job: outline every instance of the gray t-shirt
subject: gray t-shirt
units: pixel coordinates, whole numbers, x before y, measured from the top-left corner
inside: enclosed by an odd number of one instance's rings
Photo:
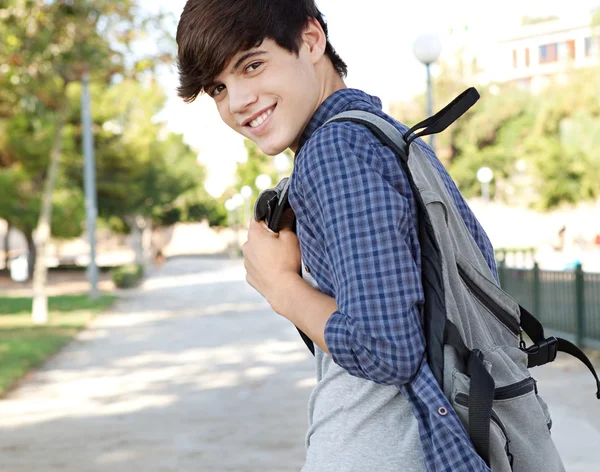
[[[332,361],[332,357],[326,354],[315,345],[315,356],[318,382],[310,397],[308,407],[308,431],[306,437],[307,458],[301,472],[425,472],[417,421],[410,405],[396,386],[379,385],[371,381],[352,376]],[[309,284],[318,289],[318,285],[312,276],[306,272],[302,263],[302,276]]]

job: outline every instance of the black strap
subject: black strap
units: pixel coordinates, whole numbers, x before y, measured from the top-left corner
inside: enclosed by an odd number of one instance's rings
[[[494,380],[484,365],[482,353],[476,349],[472,351],[467,348],[456,326],[448,320],[446,327],[446,343],[454,347],[465,362],[470,378],[469,403],[468,402],[469,418],[468,432],[476,451],[485,462],[490,467],[490,426],[495,386]]]
[[[256,201],[254,211],[254,218],[258,221],[266,220],[270,229],[275,232],[280,232],[282,222],[281,219],[285,211],[290,207],[289,202],[289,194],[290,178],[284,178],[274,188],[265,190],[260,194]],[[315,353],[314,343],[306,334],[296,327],[302,339],[314,357]]]
[[[526,309],[519,305],[520,313],[521,327],[534,343],[537,343],[545,339],[544,329],[541,323],[530,313]]]
[[[532,314],[522,307],[520,307],[521,317],[521,327],[535,344],[525,349],[529,356],[528,367],[533,367],[543,365],[554,360],[557,352],[564,352],[580,360],[590,371],[595,378],[597,390],[596,397],[600,400],[600,381],[594,367],[588,357],[574,344],[564,339],[551,337],[546,338],[544,334],[544,330],[541,324]]]
[[[480,96],[478,92],[474,87],[470,87],[457,97],[439,112],[414,126],[404,134],[404,138],[409,146],[415,140],[420,137],[442,132],[459,118],[475,104],[479,100]],[[420,133],[412,134],[421,129],[424,129]]]
[[[303,332],[298,328],[296,327],[302,339],[314,357],[315,353],[315,350],[313,341]]]
[[[469,397],[469,434],[476,450],[489,467],[491,465],[489,453],[490,441],[490,425],[495,386],[494,380],[486,368],[483,362],[483,356],[479,350],[473,350],[469,359],[468,367],[470,372],[471,378]]]

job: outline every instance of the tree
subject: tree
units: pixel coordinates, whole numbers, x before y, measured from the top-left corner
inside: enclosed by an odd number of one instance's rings
[[[24,111],[9,119],[3,120],[0,129],[0,186],[4,193],[0,208],[0,217],[8,221],[10,225],[24,233],[27,240],[29,249],[29,268],[32,275],[36,259],[36,250],[33,236],[40,214],[40,195],[45,178],[47,159],[52,143],[52,135],[54,131],[54,124],[51,114],[38,115]],[[58,238],[70,238],[78,236],[82,230],[81,224],[83,211],[83,196],[80,189],[69,184],[63,177],[59,175],[60,186],[53,196],[53,206],[59,217],[52,220],[51,233]]]
[[[494,171],[495,183],[511,177],[517,161],[526,158],[525,138],[530,134],[533,128],[535,114],[534,103],[530,94],[510,87],[505,87],[496,96],[482,90],[482,97],[474,112],[462,118],[454,140],[454,154],[449,169],[452,176],[457,182],[463,194],[469,197],[479,194],[480,184],[476,178],[477,171],[482,167],[489,167]]]
[[[144,246],[149,244],[149,234],[154,224],[171,223],[181,218],[183,210],[194,201],[193,197],[202,186],[205,178],[204,168],[197,163],[195,154],[183,141],[181,136],[165,131],[154,118],[164,105],[165,95],[159,85],[149,79],[144,85],[130,78],[108,87],[95,86],[92,91],[96,137],[97,186],[99,215],[111,224],[112,228],[133,233],[137,261],[141,263],[145,260]],[[82,185],[81,165],[79,154],[75,151],[67,153],[67,169],[71,179]],[[76,110],[74,114],[74,121],[66,128],[72,136],[75,149],[80,149],[82,136]]]
[[[595,69],[574,71],[561,82],[553,83],[537,97],[537,106],[533,131],[527,138],[526,143],[529,160],[533,165],[536,172],[538,191],[540,198],[537,206],[545,210],[565,203],[573,204],[583,200],[600,198],[600,168],[596,146],[600,128],[600,69]]]
[[[154,61],[145,58],[128,67],[124,57],[136,35],[136,31],[142,32],[146,30],[148,20],[137,14],[135,0],[96,0],[92,2],[74,2],[70,0],[8,0],[0,10],[0,61],[4,68],[0,101],[3,105],[0,112],[9,117],[20,107],[46,116],[54,114],[54,130],[44,183],[35,243],[38,256],[35,263],[33,319],[37,322],[45,322],[47,318],[47,299],[45,293],[47,270],[45,263],[46,248],[50,235],[53,193],[59,173],[59,159],[61,155],[63,139],[63,127],[68,114],[67,93],[70,84],[79,80],[84,71],[90,70],[93,76],[108,83],[116,74],[139,73],[153,65]]]
[[[513,179],[518,161],[526,164],[536,197],[534,206],[540,209],[548,209],[564,204],[575,204],[581,200],[600,198],[600,167],[596,151],[600,134],[599,69],[572,71],[536,95],[509,85],[500,86],[497,96],[484,93],[473,114],[461,119],[460,135],[456,142],[455,152],[450,171],[465,195],[472,196],[478,192],[479,184],[475,178],[477,169],[484,165],[493,168],[496,178],[496,198],[503,199],[508,196],[498,187]]]

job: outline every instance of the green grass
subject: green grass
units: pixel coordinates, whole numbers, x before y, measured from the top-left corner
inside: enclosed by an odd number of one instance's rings
[[[117,297],[103,294],[99,300],[89,300],[85,294],[74,296],[49,297],[49,322],[44,325],[35,325],[30,321],[32,298],[0,298],[0,397],[8,391],[14,383],[32,369],[38,366],[72,339],[77,332],[87,325],[92,318],[110,306]]]

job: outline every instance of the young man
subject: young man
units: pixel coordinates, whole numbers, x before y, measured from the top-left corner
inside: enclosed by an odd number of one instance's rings
[[[419,241],[416,230],[416,204],[397,157],[365,127],[349,122],[322,125],[336,114],[348,110],[367,110],[379,115],[404,132],[407,128],[382,112],[380,99],[345,86],[346,66],[330,44],[323,18],[312,0],[188,0],[177,30],[181,97],[191,103],[201,92],[211,95],[225,124],[256,143],[267,155],[275,155],[289,148],[296,154],[289,195],[296,219],[296,234],[286,229],[275,235],[262,223],[252,222],[243,251],[248,283],[264,296],[274,311],[290,320],[315,342],[318,383],[309,400],[309,428],[306,439],[307,457],[303,472],[488,471],[486,464],[477,455],[463,427],[434,378],[426,362],[421,317],[423,298]],[[447,173],[429,148],[420,141],[456,202],[466,224],[495,274],[492,246]]]

